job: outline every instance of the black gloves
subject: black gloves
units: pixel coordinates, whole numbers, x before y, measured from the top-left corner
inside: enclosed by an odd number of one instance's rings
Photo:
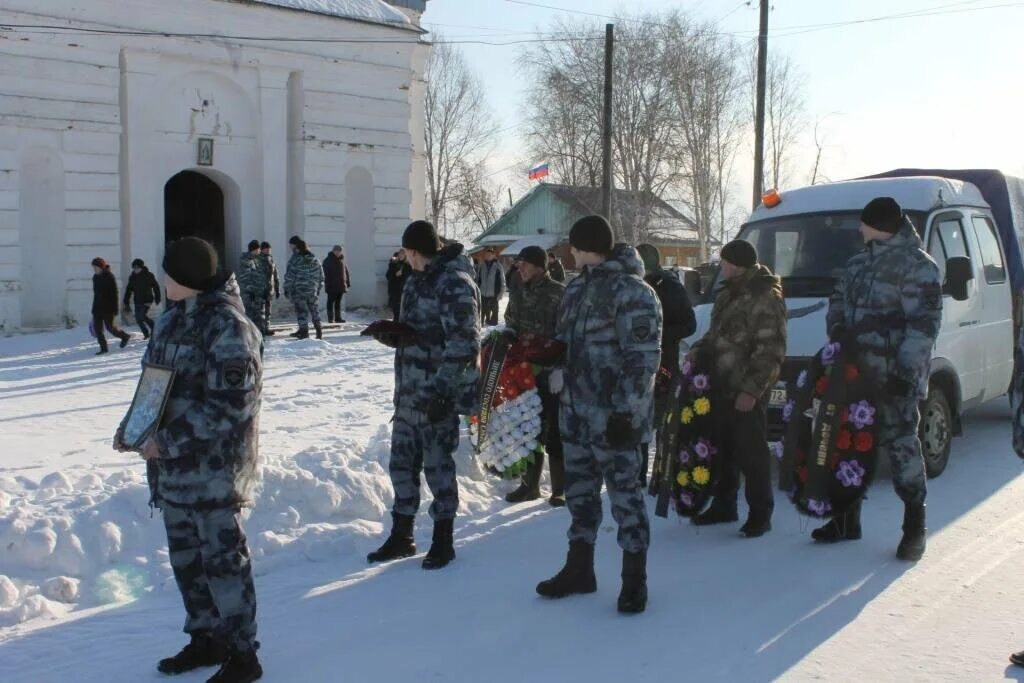
[[[380,320],[372,323],[361,332],[361,336],[372,336],[379,342],[392,348],[399,348],[416,342],[417,335],[414,329],[408,325],[389,320]]]
[[[436,423],[441,421],[453,414],[454,409],[451,402],[447,400],[438,397],[434,397],[427,402],[426,413],[428,420],[432,423]]]
[[[911,383],[896,375],[890,374],[887,378],[885,386],[886,393],[893,397],[902,398],[912,398],[915,393],[915,388]]]
[[[608,419],[606,429],[606,437],[609,444],[615,448],[624,448],[635,445],[638,443],[635,437],[630,415],[622,413],[614,413]]]

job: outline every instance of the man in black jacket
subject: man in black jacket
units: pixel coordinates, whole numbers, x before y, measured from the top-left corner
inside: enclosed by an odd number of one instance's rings
[[[636,248],[645,266],[645,280],[654,290],[661,304],[664,318],[662,332],[662,345],[661,366],[655,388],[655,424],[660,426],[665,409],[665,400],[671,380],[680,371],[679,347],[682,340],[696,331],[696,321],[694,312],[685,288],[675,275],[661,267],[660,253],[653,244],[641,244]],[[649,444],[644,444],[644,460],[641,472],[641,484],[645,486],[649,459]]]
[[[404,250],[399,250],[393,254],[389,264],[386,276],[388,288],[388,300],[394,316],[394,320],[398,321],[400,317],[402,297],[405,283],[412,272],[412,268],[409,264]]]
[[[116,280],[108,263],[101,257],[95,257],[91,263],[94,271],[93,282],[94,298],[91,311],[93,318],[93,325],[100,350],[96,355],[108,353],[108,348],[104,332],[104,326],[110,332],[121,339],[121,348],[125,347],[130,339],[130,335],[118,328],[114,320],[117,314],[119,301]]]
[[[153,329],[153,321],[148,317],[148,312],[151,305],[159,305],[161,301],[160,287],[154,275],[145,265],[143,260],[137,258],[132,263],[132,273],[129,277],[123,300],[123,305],[125,312],[132,312],[145,339],[149,339]],[[134,308],[129,307],[134,297]]]
[[[329,323],[342,323],[347,321],[342,317],[344,309],[344,296],[351,287],[350,273],[344,258],[344,249],[339,245],[335,245],[323,262],[325,292],[327,296],[327,315]]]

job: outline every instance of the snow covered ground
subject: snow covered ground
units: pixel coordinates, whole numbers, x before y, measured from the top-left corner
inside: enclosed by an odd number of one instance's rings
[[[654,521],[649,573],[651,602],[644,615],[623,617],[615,613],[619,557],[613,523],[607,513],[598,548],[598,594],[553,602],[536,598],[532,586],[558,569],[564,556],[567,513],[539,503],[508,507],[498,499],[510,486],[480,473],[464,444],[458,458],[463,509],[456,531],[458,560],[442,572],[424,573],[418,559],[368,568],[363,558],[379,541],[390,500],[386,468],[390,437],[391,353],[356,334],[361,325],[349,322],[322,342],[275,339],[268,342],[261,446],[265,464],[265,491],[247,523],[257,574],[261,651],[267,681],[447,681],[884,680],[1024,680],[1005,660],[1010,651],[1024,648],[1024,594],[1019,577],[1024,560],[1024,478],[1009,445],[1009,413],[1004,400],[993,402],[966,420],[966,437],[956,441],[951,467],[930,489],[928,554],[917,566],[897,562],[892,555],[899,536],[900,505],[887,480],[878,482],[865,509],[865,540],[836,547],[815,547],[808,542],[809,524],[779,500],[774,531],[760,540],[740,540],[734,527],[698,531],[675,519]],[[159,680],[153,664],[183,644],[181,603],[169,571],[161,521],[150,515],[140,461],[109,449],[111,433],[128,405],[137,375],[142,342],[100,358],[81,329],[0,340],[0,682]],[[423,512],[416,538],[424,550],[429,544],[430,524]],[[211,674],[205,670],[177,680],[202,681]]]

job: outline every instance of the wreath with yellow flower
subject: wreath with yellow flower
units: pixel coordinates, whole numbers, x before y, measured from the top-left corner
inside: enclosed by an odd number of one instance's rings
[[[710,376],[699,359],[684,364],[673,388],[672,395],[674,399],[669,411],[667,430],[676,429],[675,434],[667,433],[663,444],[671,443],[675,451],[672,464],[674,470],[672,500],[677,513],[682,516],[694,516],[704,508],[711,496],[716,478],[716,458],[718,451],[715,438],[712,414],[713,407]]]

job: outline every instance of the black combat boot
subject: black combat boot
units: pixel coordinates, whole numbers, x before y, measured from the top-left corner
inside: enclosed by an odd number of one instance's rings
[[[390,534],[382,546],[367,556],[368,563],[383,562],[410,557],[416,554],[416,549],[413,536],[413,530],[414,516],[392,513],[393,525]]]
[[[645,611],[648,595],[646,579],[646,551],[628,552],[624,551],[622,565],[622,586],[618,599],[617,609],[621,613],[639,613]]]
[[[219,665],[227,659],[228,654],[225,647],[207,633],[197,633],[191,634],[191,641],[177,654],[172,657],[163,659],[158,664],[158,671],[165,674],[174,675],[191,671],[198,668]]]
[[[120,348],[125,348],[128,344],[131,338],[129,334],[126,333],[121,336]]]
[[[926,548],[925,504],[916,504],[918,505],[905,504],[905,512],[903,526],[903,535],[897,550],[897,557],[902,560],[909,561],[917,561],[921,559]]]
[[[307,325],[302,325],[299,329],[294,335],[296,339],[309,339],[309,330]]]
[[[548,499],[548,502],[551,507],[557,508],[566,506],[566,499],[564,493],[556,493],[554,491]]]
[[[738,521],[738,515],[735,502],[730,503],[722,502],[716,496],[713,500],[709,508],[700,514],[692,518],[692,524],[699,526],[705,526],[723,523],[730,523]]]
[[[1011,654],[1009,660],[1015,665],[1019,667],[1024,667],[1024,651]]]
[[[771,530],[771,510],[766,511],[751,511],[748,516],[747,520],[740,529],[740,533],[747,538],[756,538],[762,536]]]
[[[849,540],[858,540],[862,538],[862,533],[860,517],[862,500],[858,499],[843,513],[835,515],[830,521],[812,532],[812,538],[815,542],[824,543],[834,543]]]
[[[555,576],[538,584],[536,590],[539,595],[550,598],[561,598],[574,594],[583,594],[596,592],[597,587],[594,572],[594,545],[582,541],[571,541],[565,565]]]
[[[513,503],[518,503],[535,500],[540,498],[540,491],[538,486],[531,487],[523,481],[520,486],[505,497],[506,502]]]
[[[315,334],[317,340],[322,340],[323,336],[322,326],[320,322],[314,322]]]
[[[442,568],[449,564],[456,557],[453,545],[453,519],[434,521],[432,544],[422,563],[423,569],[431,570]]]
[[[206,681],[209,683],[249,683],[261,679],[263,672],[255,651],[242,652],[232,651],[223,663],[219,671]]]

